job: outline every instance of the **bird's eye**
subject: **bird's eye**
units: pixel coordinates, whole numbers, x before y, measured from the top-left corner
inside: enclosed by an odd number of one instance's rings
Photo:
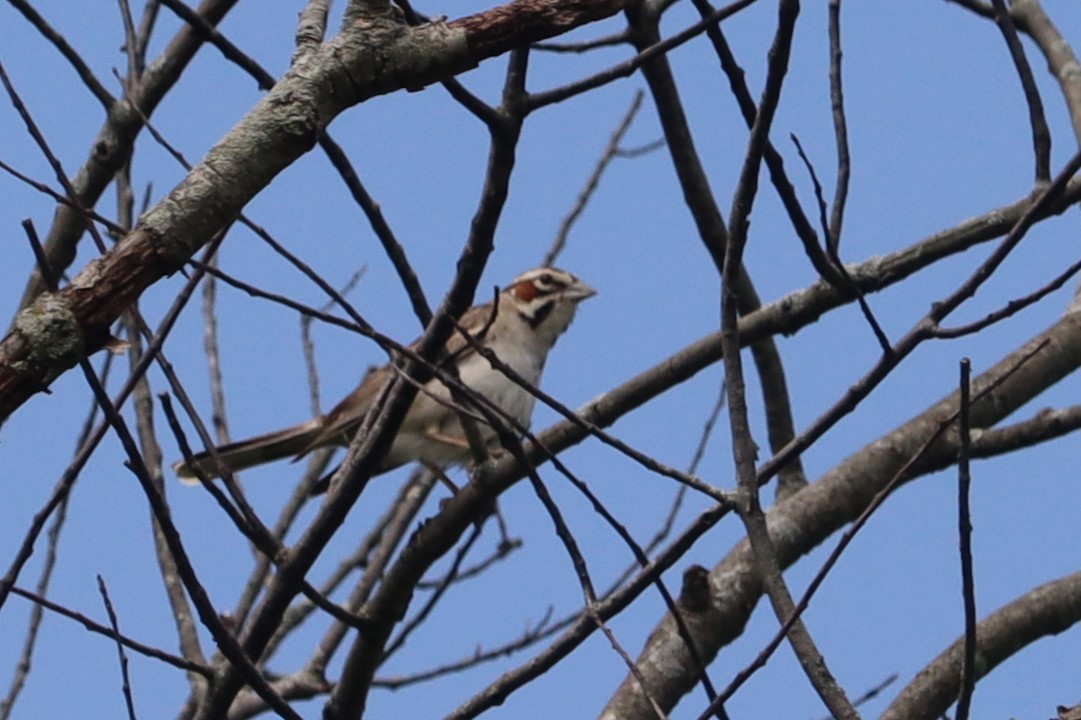
[[[549,286],[553,284],[553,276],[549,273],[543,273],[538,279],[542,285]]]

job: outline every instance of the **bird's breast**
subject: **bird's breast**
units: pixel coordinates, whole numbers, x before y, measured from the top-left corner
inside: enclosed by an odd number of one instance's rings
[[[520,424],[528,426],[535,399],[532,394],[498,370],[493,368],[487,360],[474,354],[459,366],[459,373],[462,381],[513,418]],[[493,342],[492,349],[500,360],[530,385],[535,385],[539,383],[543,366],[543,356],[533,352],[517,343],[507,343]]]

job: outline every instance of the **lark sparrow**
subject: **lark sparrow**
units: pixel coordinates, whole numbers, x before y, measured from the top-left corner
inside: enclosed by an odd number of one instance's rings
[[[460,325],[532,386],[539,383],[548,352],[572,321],[578,304],[597,292],[568,272],[552,268],[539,268],[521,274],[499,293],[494,311],[491,303],[472,307],[462,316]],[[287,457],[299,458],[315,448],[349,444],[377,394],[394,369],[390,364],[369,371],[357,388],[329,412],[305,423],[216,448],[218,459],[233,472]],[[446,385],[434,378],[419,390],[379,471],[384,473],[413,460],[441,468],[469,462],[471,453],[461,425],[459,411]],[[461,382],[493,404],[519,424],[528,427],[535,397],[490,364],[457,332],[447,343],[442,361],[455,363]],[[217,463],[204,451],[173,465],[180,479],[195,483],[195,467],[211,478],[219,474]],[[494,431],[481,420],[476,424],[485,443],[494,440]]]

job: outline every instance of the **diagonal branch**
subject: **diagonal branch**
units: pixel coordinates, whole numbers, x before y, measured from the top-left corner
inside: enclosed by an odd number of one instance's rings
[[[0,344],[0,422],[73,365],[77,353],[91,354],[101,348],[111,324],[147,288],[174,272],[292,162],[310,150],[322,130],[343,110],[373,97],[403,89],[415,90],[475,66],[478,62],[522,43],[532,42],[617,13],[627,0],[582,3],[571,0],[521,0],[449,23],[435,22],[413,29],[386,18],[346,27],[338,36],[324,44],[303,64],[290,70],[259,104],[228,133],[168,196],[144,215],[139,226],[112,250],[78,274],[67,288],[21,313],[15,330]],[[59,331],[55,334],[41,332],[46,325]],[[261,151],[253,158],[252,147],[257,144]]]

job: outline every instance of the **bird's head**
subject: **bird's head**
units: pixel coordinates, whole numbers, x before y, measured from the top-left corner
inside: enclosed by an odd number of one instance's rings
[[[512,310],[527,324],[546,340],[554,343],[555,339],[566,330],[573,318],[578,303],[596,294],[596,290],[570,273],[556,268],[543,267],[526,271],[515,278],[504,290],[504,294],[511,302],[511,307],[500,311]]]

